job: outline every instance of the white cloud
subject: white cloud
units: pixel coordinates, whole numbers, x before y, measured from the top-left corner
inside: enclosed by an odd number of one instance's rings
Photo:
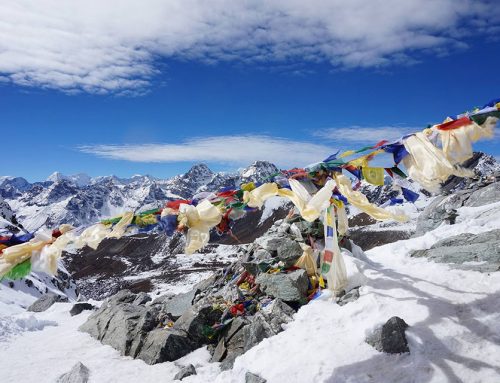
[[[269,63],[327,61],[338,67],[368,67],[415,61],[422,50],[440,52],[463,48],[470,33],[492,34],[498,25],[500,12],[493,1],[487,0],[265,0],[244,1],[224,0],[150,0],[146,2],[130,0],[67,0],[19,0],[0,3],[0,75],[19,85],[55,88],[69,92],[82,91],[101,93],[142,92],[151,84],[157,71],[154,59],[161,57],[200,60],[207,62],[233,61]]]
[[[199,138],[191,139],[181,143],[171,144],[110,145],[103,145],[83,146],[79,148],[83,152],[93,154],[104,158],[137,162],[207,162],[246,166],[250,163],[257,160],[266,160],[282,167],[304,166],[308,164],[320,161],[336,151],[334,147],[324,145],[267,136],[249,135],[247,136],[226,136]]]
[[[349,127],[329,128],[320,130],[313,132],[314,136],[341,143],[345,142],[360,143],[376,143],[382,140],[396,140],[407,134],[423,130],[423,127],[410,127],[390,126],[366,127],[353,125]]]

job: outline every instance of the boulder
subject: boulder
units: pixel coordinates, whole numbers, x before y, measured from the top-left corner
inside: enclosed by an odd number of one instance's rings
[[[183,313],[175,323],[173,328],[185,333],[200,347],[205,344],[209,343],[213,343],[216,339],[211,340],[205,330],[221,320],[223,312],[219,309],[213,307],[212,304],[200,301]]]
[[[193,289],[188,292],[179,294],[172,296],[166,296],[164,299],[158,298],[153,302],[153,305],[161,305],[161,311],[167,314],[174,320],[176,320],[185,312],[192,306],[195,295],[200,291],[197,289]]]
[[[277,249],[277,255],[279,260],[283,262],[286,268],[293,266],[303,253],[303,251],[299,243],[293,240],[289,239],[285,239],[280,245]]]
[[[151,301],[152,299],[147,293],[143,292],[139,292],[136,297],[132,303],[138,305],[143,305]]]
[[[465,201],[464,206],[475,207],[481,206],[489,204],[500,201],[500,182],[496,182],[473,192],[467,200]]]
[[[265,235],[255,240],[255,243],[265,250],[266,250],[271,253],[276,252],[278,248],[279,247],[288,239],[283,235]]]
[[[74,304],[70,311],[70,315],[73,316],[78,315],[85,310],[93,310],[96,308],[92,304],[83,302],[84,303],[78,303]]]
[[[27,308],[28,311],[35,312],[41,312],[45,311],[55,303],[58,302],[68,302],[68,297],[63,297],[53,293],[46,293],[39,298],[32,304]]]
[[[90,372],[88,368],[80,362],[76,363],[70,371],[62,375],[57,379],[57,383],[87,383],[89,378]]]
[[[294,310],[280,299],[275,299],[272,303],[265,307],[260,311],[256,313],[252,319],[251,323],[243,328],[244,342],[244,353],[259,343],[264,339],[277,334],[283,331],[283,324],[287,323],[293,320]]]
[[[461,207],[471,194],[471,190],[462,190],[447,196],[437,196],[424,210],[417,219],[416,236],[420,236],[429,231],[433,230],[442,224],[446,219],[449,211],[456,210]]]
[[[194,375],[198,374],[197,373],[195,367],[191,364],[187,365],[189,366],[182,367],[180,371],[174,376],[174,380],[182,380],[186,377]]]
[[[490,231],[478,234],[473,234],[467,233],[447,238],[437,242],[428,249],[422,250],[417,250],[410,253],[410,257],[426,257],[436,262],[454,264],[457,268],[487,272],[496,271],[500,269],[500,229]]]
[[[141,348],[137,355],[138,358],[151,365],[168,361],[174,361],[186,355],[200,346],[190,339],[185,332],[180,331],[173,329],[167,329],[159,328],[153,330],[146,334]]]
[[[227,370],[232,368],[235,358],[244,353],[245,338],[243,328],[250,323],[247,319],[240,317],[235,317],[231,323],[223,332],[211,358],[211,362],[221,362],[221,370]]]
[[[145,337],[148,332],[155,328],[158,323],[157,318],[157,313],[154,308],[146,308],[145,306],[134,304],[136,295],[125,289],[104,302],[100,309],[93,313],[84,324],[80,326],[79,330],[88,333],[93,337],[99,340],[103,343],[111,346],[121,352],[121,354],[136,357],[141,348]]]
[[[405,334],[406,328],[409,327],[404,320],[398,317],[392,317],[383,325],[375,330],[374,333],[367,337],[366,342],[379,351],[392,354],[397,354],[410,352]]]
[[[342,296],[341,296],[337,302],[340,306],[356,301],[360,296],[359,291],[359,287],[356,287],[351,290]]]
[[[252,372],[247,371],[245,375],[245,383],[265,383],[268,381],[256,374],[250,373]]]
[[[270,274],[264,273],[258,276],[255,283],[259,284],[262,291],[269,295],[284,301],[298,302],[303,300],[306,296],[309,283],[306,270],[300,269],[286,274],[282,273],[274,274]]]

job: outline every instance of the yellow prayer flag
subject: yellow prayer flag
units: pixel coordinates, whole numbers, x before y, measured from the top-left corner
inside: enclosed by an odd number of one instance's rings
[[[362,170],[363,177],[364,177],[366,181],[373,185],[380,186],[384,185],[384,168],[367,167],[363,167]]]

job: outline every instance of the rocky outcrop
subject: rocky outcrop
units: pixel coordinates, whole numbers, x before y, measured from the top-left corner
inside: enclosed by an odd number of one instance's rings
[[[441,195],[436,197],[424,210],[419,216],[417,220],[417,226],[415,235],[419,236],[438,227],[443,223],[450,223],[450,215],[452,215],[462,206],[476,207],[485,205],[500,201],[500,182],[487,183],[488,181],[486,180],[481,183],[470,184],[471,189],[459,190],[449,195]]]
[[[500,270],[500,230],[495,230],[477,234],[466,233],[447,238],[436,243],[428,249],[422,250],[417,250],[410,253],[410,257],[426,257],[436,262],[443,263],[449,263],[453,265],[457,268],[487,272],[496,271]]]

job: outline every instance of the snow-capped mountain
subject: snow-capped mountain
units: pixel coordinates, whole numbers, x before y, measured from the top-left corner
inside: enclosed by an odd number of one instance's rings
[[[103,176],[92,178],[84,174],[67,176],[57,172],[50,175],[45,181],[32,183],[20,177],[0,177],[0,194],[28,231],[35,231],[42,227],[52,228],[62,223],[67,223],[77,226],[93,223],[101,219],[119,214],[128,210],[145,210],[160,207],[169,199],[189,198],[201,191],[217,191],[223,188],[234,188],[243,182],[268,180],[269,176],[279,171],[275,165],[265,161],[258,161],[237,173],[214,172],[204,164],[196,164],[187,172],[169,179],[160,179],[147,175],[135,175],[127,179],[111,176]]]

